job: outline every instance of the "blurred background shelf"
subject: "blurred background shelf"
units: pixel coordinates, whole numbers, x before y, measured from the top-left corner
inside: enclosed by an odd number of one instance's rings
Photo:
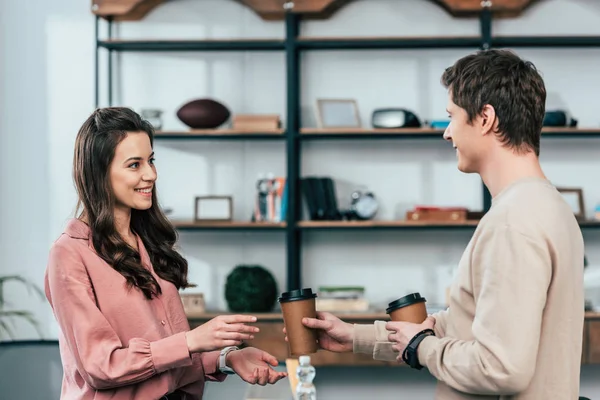
[[[210,221],[204,222],[189,220],[171,220],[175,228],[181,231],[191,231],[214,230],[250,230],[248,231],[257,230],[282,230],[286,227],[286,223],[272,223],[260,222],[238,221],[226,221],[222,222],[218,221],[214,222]]]
[[[395,221],[380,221],[377,220],[373,221],[299,221],[297,225],[299,229],[308,230],[358,230],[362,229],[385,230],[385,229],[392,230],[428,230],[426,229],[449,230],[475,229],[480,221],[476,220],[471,220],[454,222],[408,221],[403,220]],[[579,221],[581,229],[590,228],[595,229],[600,228],[600,221],[597,220]]]
[[[450,222],[435,222],[413,221],[406,221],[402,220],[396,221],[382,221],[377,220],[373,221],[298,221],[298,228],[305,230],[345,230],[372,229],[376,230],[391,229],[395,230],[426,229],[474,229],[477,225],[479,221],[463,221],[454,223]]]
[[[258,320],[252,324],[260,329],[260,335],[255,335],[255,339],[247,341],[247,345],[261,349],[274,355],[280,362],[284,362],[289,356],[288,351],[288,346],[283,333],[283,318],[281,313],[273,312],[271,313],[241,313],[255,315]],[[400,364],[373,360],[372,356],[367,354],[337,353],[321,350],[311,356],[311,361],[314,366],[403,366]],[[583,335],[582,364],[593,364],[600,363],[600,351],[596,350],[600,347],[600,312],[586,312],[585,317],[585,322]],[[360,324],[371,324],[376,320],[386,321],[390,319],[384,312],[379,313],[332,313],[346,322]],[[232,313],[225,312],[209,312],[195,316],[188,316],[188,320],[192,328],[196,327],[217,316]]]
[[[344,129],[328,128],[324,129],[316,128],[301,128],[299,137],[303,140],[313,140],[326,139],[330,140],[339,139],[434,139],[439,140],[443,139],[444,129],[420,128],[380,129],[364,129],[360,128]],[[600,128],[553,128],[545,127],[542,131],[542,140],[553,138],[596,138],[600,137]]]
[[[341,129],[329,128],[325,129],[313,128],[302,128],[300,131],[300,139],[305,140],[330,139],[421,139],[442,139],[444,131],[439,129],[417,128],[385,129],[361,129],[357,128],[351,129]]]
[[[205,313],[194,315],[188,315],[188,320],[196,324],[200,324],[222,315],[230,315],[235,314],[252,315],[257,317],[257,322],[283,322],[283,318],[282,313],[278,312],[258,313],[235,313],[228,311],[209,311]],[[383,311],[379,312],[332,312],[330,313],[345,321],[350,321],[366,323],[371,323],[376,320],[389,320],[389,316]],[[600,312],[585,312],[585,320],[600,320]]]
[[[482,40],[478,37],[414,37],[305,37],[299,36],[297,43],[299,48],[306,50],[370,50],[393,49],[433,49],[456,48],[470,48],[474,49],[478,48]]]
[[[283,40],[263,39],[214,39],[192,40],[163,40],[149,39],[147,40],[107,39],[98,41],[98,47],[120,52],[141,52],[188,51],[281,51],[285,49]]]
[[[208,129],[204,130],[169,131],[157,131],[155,134],[155,139],[164,140],[282,140],[286,138],[283,129],[261,132],[247,131],[236,129]]]
[[[497,47],[537,47],[535,48],[552,47],[556,48],[563,47],[571,48],[584,47],[600,47],[600,36],[568,36],[496,36],[491,38],[492,46]]]
[[[365,321],[366,324],[377,320],[382,320],[389,319],[388,315],[383,312],[373,312],[347,313],[334,312],[332,313],[344,321]],[[188,320],[192,321],[195,323],[202,323],[221,315],[235,314],[228,311],[217,312],[219,311],[213,311],[191,316],[188,316]],[[266,322],[270,321],[275,322],[283,322],[283,315],[279,312],[270,312],[268,313],[240,313],[243,314],[247,314],[256,316],[259,322]]]

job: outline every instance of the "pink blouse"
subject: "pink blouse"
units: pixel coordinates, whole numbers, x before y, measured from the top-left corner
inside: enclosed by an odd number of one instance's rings
[[[88,224],[72,218],[61,236],[56,240],[51,249],[45,279],[45,291],[61,330],[59,338],[60,351],[64,370],[61,399],[76,400],[143,400],[156,399],[178,389],[186,393],[186,399],[202,399],[205,380],[223,381],[226,375],[218,372],[218,351],[189,355],[184,333],[190,329],[178,291],[174,285],[161,279],[153,272],[150,260],[142,241],[137,239],[143,265],[151,270],[161,287],[163,295],[148,301],[138,289],[127,290],[125,278],[99,257],[93,249]]]

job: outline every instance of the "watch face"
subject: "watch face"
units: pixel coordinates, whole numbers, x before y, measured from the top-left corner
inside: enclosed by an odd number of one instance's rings
[[[378,204],[374,197],[368,196],[364,196],[354,205],[356,213],[362,218],[372,218],[376,213],[378,208]]]

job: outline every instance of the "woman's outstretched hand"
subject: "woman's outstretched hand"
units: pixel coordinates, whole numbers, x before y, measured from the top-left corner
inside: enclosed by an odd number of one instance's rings
[[[243,349],[230,352],[227,356],[226,361],[226,365],[233,369],[243,380],[251,384],[258,384],[264,387],[267,383],[272,384],[287,376],[287,372],[278,372],[273,369],[273,366],[277,366],[278,362],[276,358],[267,352],[252,347],[248,347]]]
[[[186,340],[190,353],[196,353],[212,351],[224,348],[230,346],[240,346],[243,340],[250,340],[254,338],[253,334],[259,332],[259,328],[247,325],[249,323],[256,322],[257,318],[253,316],[243,315],[222,315],[212,319],[205,323],[186,333]]]

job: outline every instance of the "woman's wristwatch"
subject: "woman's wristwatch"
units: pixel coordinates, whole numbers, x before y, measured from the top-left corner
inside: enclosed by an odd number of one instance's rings
[[[436,335],[432,329],[425,329],[414,336],[410,341],[402,354],[402,358],[404,362],[412,368],[419,370],[424,367],[419,363],[417,348],[421,341],[428,336]]]
[[[239,350],[239,348],[235,346],[230,346],[222,349],[219,356],[219,368],[220,372],[228,375],[232,375],[236,372],[231,368],[226,365],[226,360],[227,354],[231,352],[232,351]]]

